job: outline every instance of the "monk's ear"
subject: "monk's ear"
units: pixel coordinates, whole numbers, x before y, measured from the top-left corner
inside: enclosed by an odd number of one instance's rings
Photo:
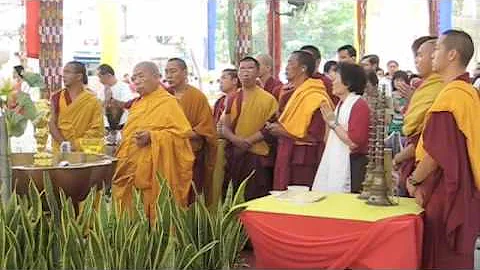
[[[447,51],[447,58],[449,62],[451,62],[460,57],[460,56],[457,50],[452,50],[454,49]]]

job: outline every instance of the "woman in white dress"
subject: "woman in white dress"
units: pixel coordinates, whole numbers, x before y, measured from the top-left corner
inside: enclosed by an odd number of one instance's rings
[[[324,192],[359,192],[365,175],[366,166],[368,162],[367,156],[368,150],[369,108],[367,102],[361,97],[366,87],[366,75],[363,69],[359,65],[347,63],[339,63],[337,69],[337,74],[333,83],[333,94],[339,97],[340,101],[334,112],[327,106],[322,106],[321,111],[324,119],[330,129],[324,152],[311,190],[316,190]]]

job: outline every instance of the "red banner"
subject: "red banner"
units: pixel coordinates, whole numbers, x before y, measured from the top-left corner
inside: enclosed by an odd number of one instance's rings
[[[27,57],[34,58],[39,58],[40,46],[40,37],[39,33],[40,19],[40,0],[26,0],[26,26],[25,31],[26,31],[25,35],[26,43],[26,53]]]

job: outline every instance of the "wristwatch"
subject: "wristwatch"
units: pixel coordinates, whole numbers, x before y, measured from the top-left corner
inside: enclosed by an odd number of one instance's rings
[[[332,122],[328,123],[329,128],[331,128],[333,130],[340,125],[339,124],[339,123],[335,121],[334,120],[332,124]]]

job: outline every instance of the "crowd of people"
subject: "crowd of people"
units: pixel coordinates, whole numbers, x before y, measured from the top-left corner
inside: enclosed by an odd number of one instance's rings
[[[212,108],[203,92],[188,83],[188,70],[184,60],[175,57],[168,61],[163,79],[157,66],[151,62],[142,62],[134,66],[132,80],[136,93],[132,94],[130,86],[116,79],[114,70],[108,64],[98,67],[98,77],[105,88],[103,96],[98,97],[86,88],[86,69],[80,62],[68,62],[63,69],[64,88],[51,97],[52,116],[49,125],[55,152],[63,141],[71,142],[73,150],[81,150],[80,138],[104,138],[105,128],[122,131],[116,155],[119,160],[113,182],[113,197],[127,212],[132,204],[132,189],[142,191],[145,210],[150,220],[155,221],[155,202],[159,193],[158,174],[167,180],[178,203],[186,207],[195,199],[192,183],[197,191],[206,195],[210,204],[220,200],[230,182],[236,191],[242,181],[247,179],[245,198],[249,200],[267,195],[272,190],[284,190],[294,184],[325,192],[360,192],[368,161],[370,109],[366,99],[378,96],[382,90],[390,101],[387,133],[401,134],[400,149],[394,153],[393,164],[399,175],[398,185],[404,195],[413,197],[425,210],[423,268],[471,268],[473,263],[473,242],[480,229],[480,141],[480,99],[466,70],[474,52],[473,39],[464,31],[448,30],[439,37],[427,36],[416,39],[411,45],[418,74],[399,70],[397,61],[388,61],[386,74],[380,67],[380,58],[373,54],[357,59],[357,52],[352,45],[341,46],[337,51],[338,61],[328,61],[320,73],[321,53],[315,46],[307,45],[290,54],[285,71],[287,82],[280,82],[273,74],[273,61],[269,55],[242,58],[237,68],[224,69],[219,79],[222,95]],[[476,73],[474,84],[480,83]]]

